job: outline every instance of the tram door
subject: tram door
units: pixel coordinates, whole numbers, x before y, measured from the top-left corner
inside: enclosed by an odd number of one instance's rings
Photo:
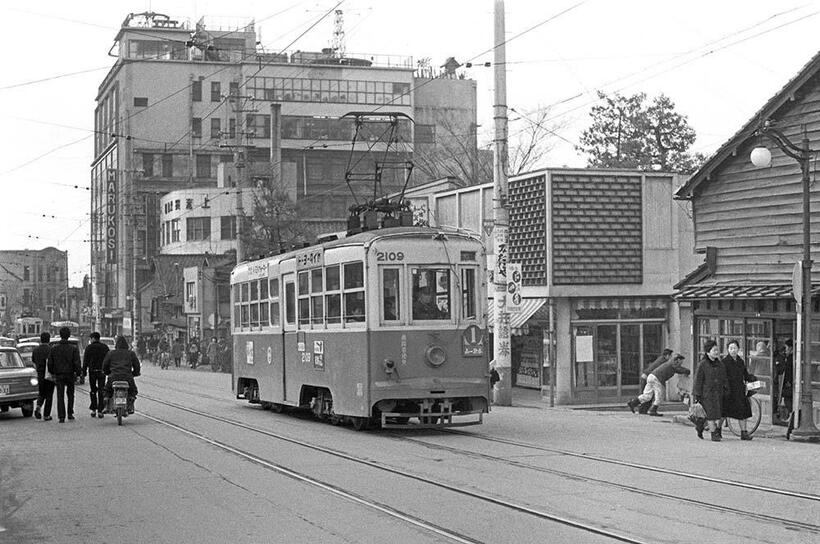
[[[287,273],[282,276],[282,280],[284,301],[284,309],[282,353],[282,368],[281,372],[283,400],[287,401],[294,400],[298,401],[298,398],[290,399],[288,394],[287,381],[289,368],[297,368],[299,353],[297,340],[296,295],[295,273]],[[293,394],[298,395],[298,391]]]

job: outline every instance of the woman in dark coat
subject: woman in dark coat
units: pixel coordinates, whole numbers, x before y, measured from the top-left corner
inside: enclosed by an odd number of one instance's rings
[[[728,393],[728,381],[725,367],[719,356],[719,350],[715,341],[709,339],[704,346],[704,356],[699,363],[694,382],[693,393],[694,400],[702,405],[706,413],[706,417],[710,432],[712,441],[721,441],[721,432],[719,423],[723,415],[722,409],[724,398]]]
[[[728,355],[722,361],[726,369],[729,390],[723,408],[723,416],[738,420],[741,431],[741,440],[752,440],[747,430],[747,419],[752,416],[750,404],[747,394],[746,383],[756,381],[756,377],[748,372],[744,359],[739,356],[739,343],[735,340],[731,340],[727,346]]]

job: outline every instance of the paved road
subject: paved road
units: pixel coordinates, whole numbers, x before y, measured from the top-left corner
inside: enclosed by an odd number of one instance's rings
[[[326,482],[465,535],[476,542],[611,541],[517,513],[499,514],[498,507],[446,490],[430,491],[426,484],[356,464],[199,415],[183,414],[176,408],[147,399],[165,399],[273,432],[299,438],[380,464],[576,520],[588,521],[644,542],[738,541],[818,542],[820,533],[676,501],[674,495],[730,504],[739,509],[785,517],[810,525],[820,521],[820,501],[785,497],[589,459],[597,457],[812,494],[820,492],[819,444],[788,442],[779,437],[742,442],[732,436],[720,443],[697,440],[693,428],[673,423],[671,417],[651,418],[625,412],[551,409],[527,391],[516,391],[513,407],[495,407],[480,427],[465,428],[462,434],[356,432],[289,415],[273,414],[231,398],[229,375],[187,370],[162,371],[149,365],[139,383],[145,398],[138,401],[136,413],[119,428],[113,418],[91,419],[86,409],[87,397],[78,394],[78,420],[61,424],[21,418],[18,411],[0,415],[0,541],[17,543],[180,542],[385,542],[453,542],[447,537],[358,504],[220,449],[215,443],[232,444],[246,453]],[[173,421],[190,431],[185,435],[161,421]],[[639,494],[641,487],[672,498]],[[508,441],[524,442],[540,449],[518,447]],[[193,434],[207,436],[212,444],[195,438]]]

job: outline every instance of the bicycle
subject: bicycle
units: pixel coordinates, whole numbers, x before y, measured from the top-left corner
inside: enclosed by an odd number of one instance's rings
[[[761,422],[762,416],[762,408],[761,401],[755,396],[750,396],[749,400],[752,413],[752,416],[746,420],[747,424],[747,431],[750,436],[757,430]],[[741,429],[738,420],[731,418],[725,418],[724,426],[728,427],[732,434],[739,436],[741,435]]]

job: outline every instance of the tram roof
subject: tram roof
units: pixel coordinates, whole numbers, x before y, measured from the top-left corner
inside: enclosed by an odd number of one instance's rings
[[[249,268],[255,265],[266,265],[271,262],[279,262],[287,260],[313,248],[321,248],[325,250],[334,248],[354,246],[366,246],[379,239],[394,237],[421,238],[426,237],[432,237],[438,234],[442,234],[480,241],[478,235],[464,230],[442,227],[403,226],[370,230],[361,233],[292,250],[288,252],[266,257],[252,261],[246,261],[239,264],[233,269],[232,276],[238,271]]]

